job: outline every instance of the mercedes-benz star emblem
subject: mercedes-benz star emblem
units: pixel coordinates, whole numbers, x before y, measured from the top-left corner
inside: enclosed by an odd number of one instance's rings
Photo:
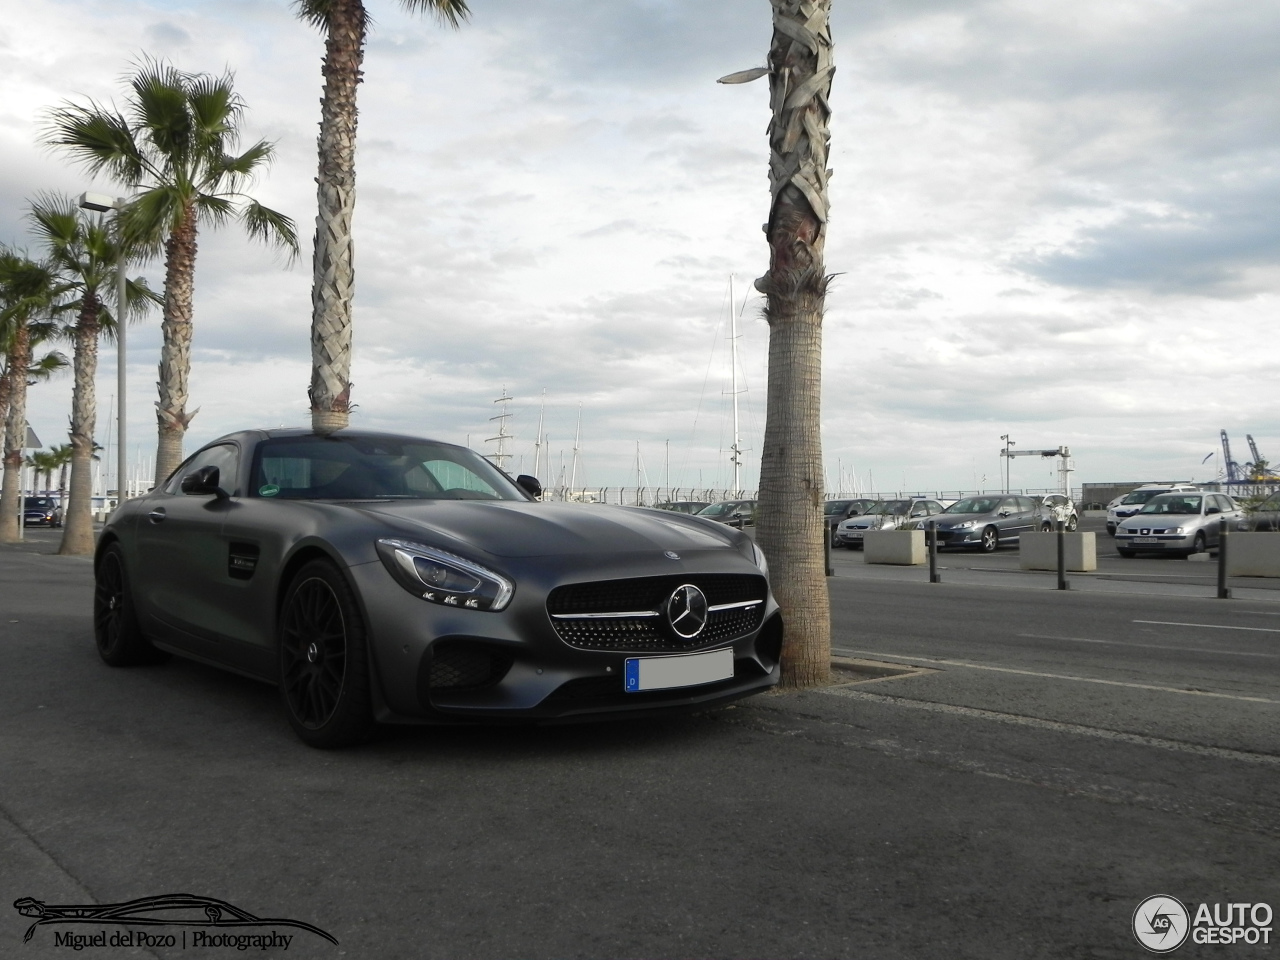
[[[704,594],[698,587],[691,584],[685,584],[676,588],[665,603],[666,619],[672,631],[683,640],[692,640],[702,633],[707,624],[709,613],[707,600]]]

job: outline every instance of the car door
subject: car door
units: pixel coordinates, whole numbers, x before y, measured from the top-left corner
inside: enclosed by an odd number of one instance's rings
[[[1008,540],[1018,536],[1021,531],[1024,519],[1017,497],[1010,496],[1002,499],[998,506],[995,522],[1001,540]]]
[[[147,514],[139,519],[137,538],[139,567],[132,584],[145,620],[144,630],[162,640],[200,655],[216,656],[218,629],[224,626],[225,614],[220,610],[217,583],[226,573],[226,557],[220,532],[231,500],[223,496],[182,494],[181,480],[206,466],[218,467],[221,484],[235,485],[240,451],[234,443],[223,443],[203,449],[177,470],[160,495],[149,498]]]

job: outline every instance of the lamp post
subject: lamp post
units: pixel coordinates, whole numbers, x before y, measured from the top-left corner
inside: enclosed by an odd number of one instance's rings
[[[1005,434],[999,438],[1006,442],[1002,454],[1005,459],[1005,485],[1004,494],[1010,493],[1011,475],[1010,469],[1011,461],[1011,447],[1017,444],[1010,439],[1010,435]]]
[[[81,195],[78,204],[82,208],[98,212],[115,211],[118,252],[117,273],[117,315],[116,319],[118,400],[117,409],[117,507],[126,499],[127,453],[126,430],[126,330],[127,326],[126,307],[126,256],[122,224],[119,218],[129,198],[113,198],[107,195],[87,192]]]

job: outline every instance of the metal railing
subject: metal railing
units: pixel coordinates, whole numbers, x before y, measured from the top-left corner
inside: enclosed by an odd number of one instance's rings
[[[736,491],[712,488],[620,487],[575,487],[557,486],[545,488],[541,499],[545,501],[562,501],[652,507],[659,504],[686,501],[713,503],[725,500],[756,499],[756,490]]]

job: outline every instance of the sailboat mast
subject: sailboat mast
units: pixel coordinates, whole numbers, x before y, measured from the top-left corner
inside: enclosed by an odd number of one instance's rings
[[[741,454],[739,430],[739,411],[737,381],[737,368],[738,364],[737,351],[736,313],[734,297],[733,274],[730,278],[731,364],[731,384],[733,419],[733,441],[731,461],[734,469],[734,497],[739,496],[741,492],[740,470],[741,466]]]
[[[580,400],[573,451],[572,466],[569,486],[571,491],[575,486],[579,460],[582,406]]]
[[[543,426],[543,421],[545,410],[545,388],[542,393],[542,400],[540,408],[539,422],[535,442],[535,459],[533,471],[533,476],[540,481],[540,457],[543,440],[542,436]]]

